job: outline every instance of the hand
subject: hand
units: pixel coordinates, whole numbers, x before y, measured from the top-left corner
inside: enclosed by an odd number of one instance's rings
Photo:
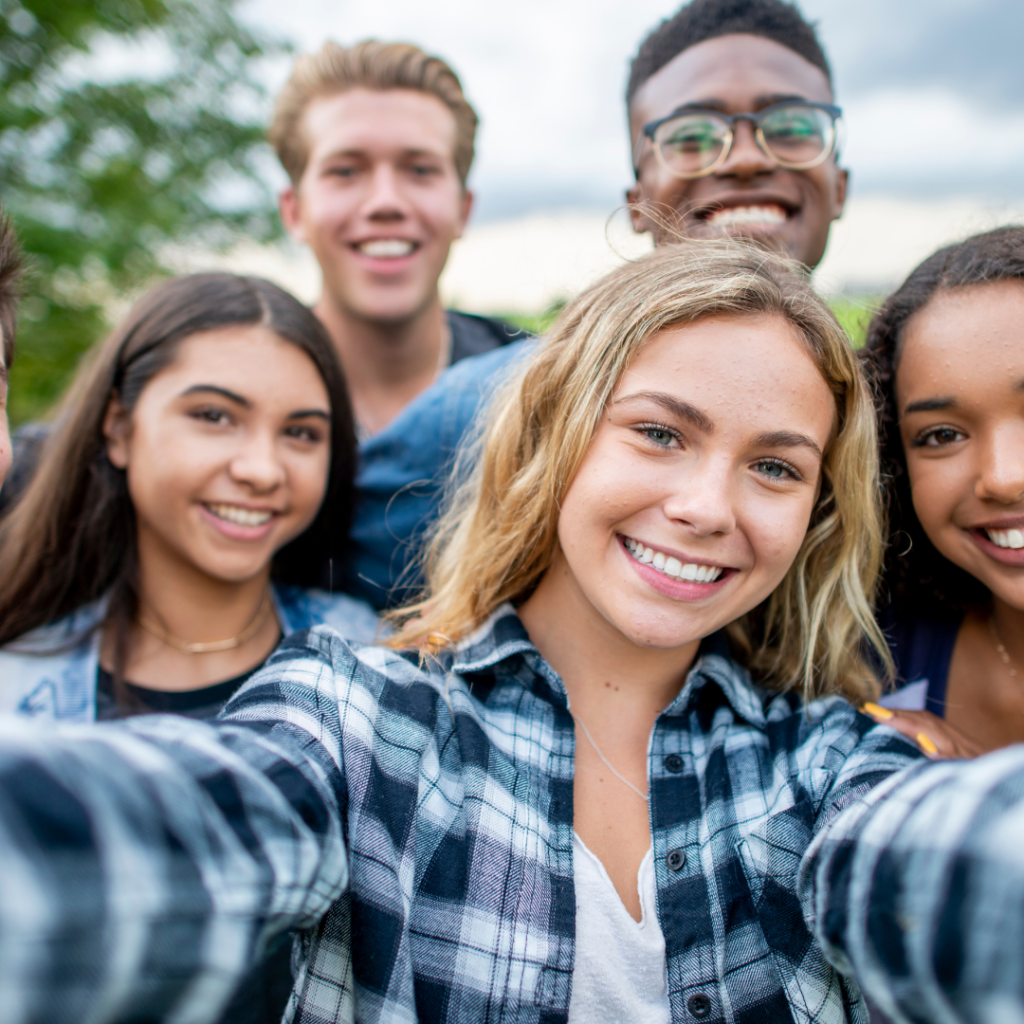
[[[933,760],[948,759],[970,759],[980,755],[986,751],[974,740],[942,719],[928,711],[892,710],[873,703],[867,703],[859,709],[877,722],[892,727],[918,745],[927,756]]]

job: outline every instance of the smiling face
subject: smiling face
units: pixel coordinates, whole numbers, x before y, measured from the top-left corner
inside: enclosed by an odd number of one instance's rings
[[[281,195],[281,214],[290,235],[311,246],[323,271],[325,295],[344,313],[356,319],[389,324],[405,323],[437,300],[437,283],[453,241],[462,234],[473,201],[457,175],[453,157],[456,134],[455,117],[437,97],[410,90],[354,90],[313,100],[303,114],[301,129],[310,141],[308,161],[300,181]]]
[[[195,334],[182,342],[172,363],[149,380],[130,414],[112,402],[104,427],[111,463],[126,470],[129,493],[136,512],[140,561],[145,571],[147,556],[164,565],[179,565],[224,582],[242,582],[267,571],[273,554],[311,525],[324,498],[330,463],[330,406],[327,390],[313,362],[303,351],[262,326],[239,326]]]
[[[712,318],[654,335],[620,380],[562,504],[558,525],[559,551],[542,584],[563,590],[549,606],[572,608],[642,648],[680,648],[712,633],[762,602],[784,578],[803,541],[820,487],[822,455],[828,445],[836,415],[834,398],[803,342],[784,318]]]
[[[639,155],[639,181],[626,193],[630,204],[646,204],[692,238],[732,235],[761,238],[780,251],[812,268],[819,263],[825,251],[831,222],[841,215],[846,193],[847,173],[837,167],[834,155],[817,167],[800,171],[781,168],[758,148],[750,122],[738,122],[730,155],[716,171],[702,178],[682,179],[671,175],[656,158],[648,139]],[[831,89],[824,73],[797,53],[769,39],[744,33],[717,37],[688,48],[647,80],[634,97],[630,111],[631,142],[635,145],[645,125],[689,104],[728,114],[754,113],[783,100],[799,99],[831,104]],[[636,231],[653,231],[656,245],[676,240],[674,235],[638,209],[631,212]]]
[[[937,295],[907,323],[896,378],[896,398],[915,511],[932,543],[948,559],[977,578],[998,597],[1015,608],[1024,610],[1024,327],[1024,286],[1018,281],[1006,281]]]

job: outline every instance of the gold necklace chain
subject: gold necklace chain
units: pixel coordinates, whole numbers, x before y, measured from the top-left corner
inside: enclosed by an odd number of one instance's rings
[[[646,803],[650,804],[650,797],[622,775],[611,763],[595,742],[584,722],[570,711],[570,715],[580,726],[586,738],[600,759],[617,779],[639,796]]]
[[[1013,664],[1009,654],[1005,646],[1002,642],[997,632],[993,618],[989,617],[988,623],[995,647],[998,654],[1009,674],[1017,683],[1021,682],[1019,674]]]
[[[256,612],[254,617],[241,633],[234,637],[225,640],[209,642],[187,642],[175,636],[155,622],[140,613],[137,618],[139,626],[164,643],[188,655],[218,652],[231,650],[241,646],[257,634],[266,622],[273,608],[269,592],[265,592],[261,603]]]

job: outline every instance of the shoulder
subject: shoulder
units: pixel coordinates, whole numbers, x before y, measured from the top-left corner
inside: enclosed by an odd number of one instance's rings
[[[298,631],[313,628],[320,625],[330,626],[347,639],[370,643],[377,639],[381,629],[381,622],[376,612],[368,603],[346,594],[332,593],[323,590],[290,586],[275,586],[274,593],[282,630],[286,636]]]
[[[0,649],[0,712],[53,721],[91,721],[95,714],[96,675],[98,667],[99,627],[105,615],[107,603],[104,599],[82,607],[52,623],[32,631]]]
[[[529,336],[525,330],[502,320],[454,310],[446,311],[452,338],[451,360],[453,364],[465,358],[483,353]]]
[[[446,678],[422,665],[415,655],[349,640],[331,626],[321,625],[286,636],[264,665],[227,704],[223,717],[297,724],[318,737],[339,727],[345,734],[364,733],[367,744],[374,745],[395,727],[410,740],[416,724],[430,731],[436,723],[438,703],[444,704]]]
[[[877,724],[840,696],[823,697],[807,703],[801,701],[798,694],[790,693],[772,695],[766,713],[769,734],[773,734],[773,746],[789,760],[789,771],[810,783],[807,788],[827,789],[841,778],[846,786],[857,780],[857,785],[871,785],[919,760],[922,755],[916,747],[894,730]]]

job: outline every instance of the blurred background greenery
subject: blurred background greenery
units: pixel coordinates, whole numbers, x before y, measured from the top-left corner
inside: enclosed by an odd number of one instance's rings
[[[193,242],[219,249],[242,237],[266,242],[279,234],[275,203],[259,164],[268,158],[263,140],[267,98],[258,75],[260,60],[286,51],[285,44],[258,36],[237,21],[234,0],[0,0],[0,202],[13,219],[31,263],[31,274],[20,313],[18,351],[11,378],[10,414],[14,424],[41,414],[62,391],[82,352],[108,329],[107,312],[166,267],[170,246]]]
[[[883,296],[838,296],[828,299],[832,308],[855,348],[861,348],[865,342],[867,328],[873,315],[881,304]],[[552,304],[542,312],[535,315],[510,314],[502,318],[535,334],[542,334],[553,322],[565,304],[565,300],[561,300]]]

